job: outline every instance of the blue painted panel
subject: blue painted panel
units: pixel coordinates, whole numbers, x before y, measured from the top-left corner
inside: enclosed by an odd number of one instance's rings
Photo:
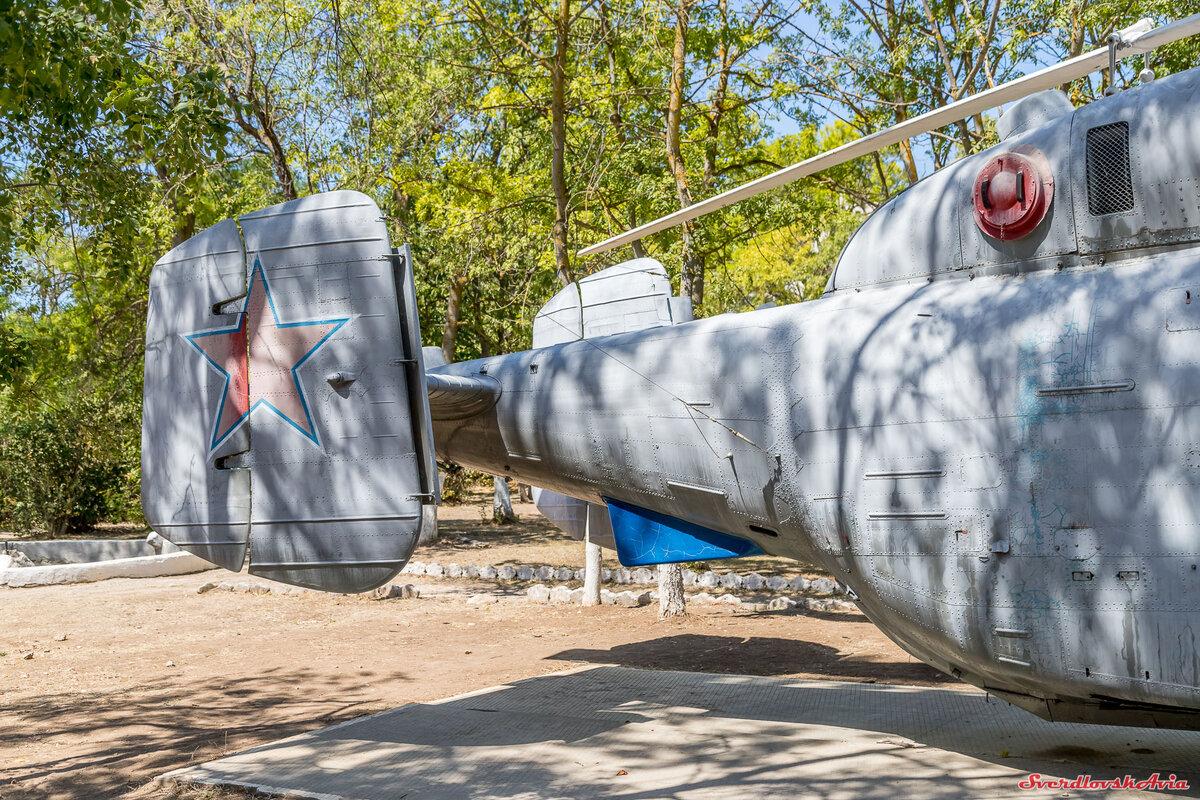
[[[763,554],[762,550],[751,541],[613,499],[605,498],[609,509],[619,562],[625,566],[642,566],[676,562],[733,558]]]

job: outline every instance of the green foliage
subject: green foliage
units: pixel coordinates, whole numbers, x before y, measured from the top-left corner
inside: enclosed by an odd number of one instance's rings
[[[103,519],[139,519],[140,423],[140,303],[124,309],[73,301],[45,315],[36,307],[9,312],[0,322],[0,528],[37,529],[54,534],[87,527]],[[93,288],[98,294],[103,288],[98,280]]]
[[[99,112],[103,96],[111,82],[124,71],[126,63],[123,51],[129,31],[135,27],[136,6],[126,0],[77,0],[68,3],[51,0],[5,0],[0,3],[0,108],[5,109],[4,122],[12,129],[22,125],[42,139],[53,139],[57,133],[75,131],[91,123]]]
[[[712,266],[707,303],[715,311],[747,311],[763,303],[783,304],[818,298],[847,240],[877,202],[872,163],[865,159],[836,167],[799,183],[769,198],[774,207],[767,212],[776,220],[765,233],[729,247],[728,256]],[[853,131],[842,122],[828,128],[780,138],[763,149],[764,159],[792,164],[855,139]],[[880,162],[880,168],[889,181],[898,180],[902,169],[895,158]]]
[[[82,398],[79,403],[67,409],[39,408],[0,421],[0,526],[10,529],[39,529],[54,535],[87,528],[104,519],[129,519],[137,516],[138,448],[129,448],[128,435],[133,425],[121,415],[131,409],[100,408],[95,398]]]
[[[7,324],[0,322],[0,385],[6,385],[14,383],[26,367],[29,356],[29,344],[19,331]]]
[[[444,504],[454,505],[467,501],[469,492],[472,488],[481,489],[485,484],[490,488],[492,484],[492,477],[483,473],[465,468],[458,464],[451,462],[440,462],[438,466],[441,483],[441,499]]]

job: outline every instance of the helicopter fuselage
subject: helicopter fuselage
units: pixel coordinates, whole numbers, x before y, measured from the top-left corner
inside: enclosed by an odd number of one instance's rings
[[[923,660],[1051,719],[1143,725],[1194,725],[1200,706],[1200,357],[1200,150],[1188,132],[1197,115],[1200,74],[1194,70],[1067,113],[1036,105],[1031,123],[990,151],[964,159],[905,192],[873,215],[849,244],[824,296],[817,300],[440,367],[432,374],[487,375],[501,387],[496,406],[471,418],[433,421],[438,453],[461,463],[598,503],[614,501],[741,538],[765,552],[820,563],[848,588],[866,614],[904,648]],[[988,226],[998,195],[995,164],[1010,152],[1029,153],[1051,198],[1016,236]],[[1103,162],[1123,140],[1124,167]],[[1178,140],[1173,150],[1148,144]]]

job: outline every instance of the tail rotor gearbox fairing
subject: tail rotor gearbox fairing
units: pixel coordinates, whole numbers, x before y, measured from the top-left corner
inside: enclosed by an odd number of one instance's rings
[[[293,201],[218,224],[175,248],[157,263],[152,273],[147,327],[143,423],[143,507],[150,526],[171,541],[225,568],[239,570],[248,551],[250,573],[287,583],[330,591],[359,592],[381,585],[400,571],[417,543],[422,507],[436,502],[436,476],[409,253],[391,250],[381,214],[371,199],[356,192],[334,192]]]

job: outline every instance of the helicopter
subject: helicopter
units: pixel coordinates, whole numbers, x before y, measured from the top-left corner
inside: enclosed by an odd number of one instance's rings
[[[1012,103],[998,121],[999,144],[938,170],[879,207],[851,237],[818,300],[696,320],[652,258],[617,264],[562,289],[536,317],[532,350],[445,365],[421,345],[410,249],[392,247],[379,209],[367,195],[342,190],[306,197],[219,223],[168,252],[153,268],[146,338],[142,462],[143,509],[154,531],[217,565],[296,585],[354,593],[384,584],[406,564],[438,500],[436,458],[541,487],[544,509],[569,532],[591,527],[630,566],[772,554],[817,563],[831,572],[868,618],[914,657],[1049,720],[1194,729],[1200,722],[1200,208],[1200,67],[1157,79],[1077,108],[1056,86],[1115,63],[1118,53],[1145,52],[1200,31],[1199,14],[1155,29],[1147,20],[1113,35],[1106,46],[845,145],[580,251],[602,252],[977,112]]]

